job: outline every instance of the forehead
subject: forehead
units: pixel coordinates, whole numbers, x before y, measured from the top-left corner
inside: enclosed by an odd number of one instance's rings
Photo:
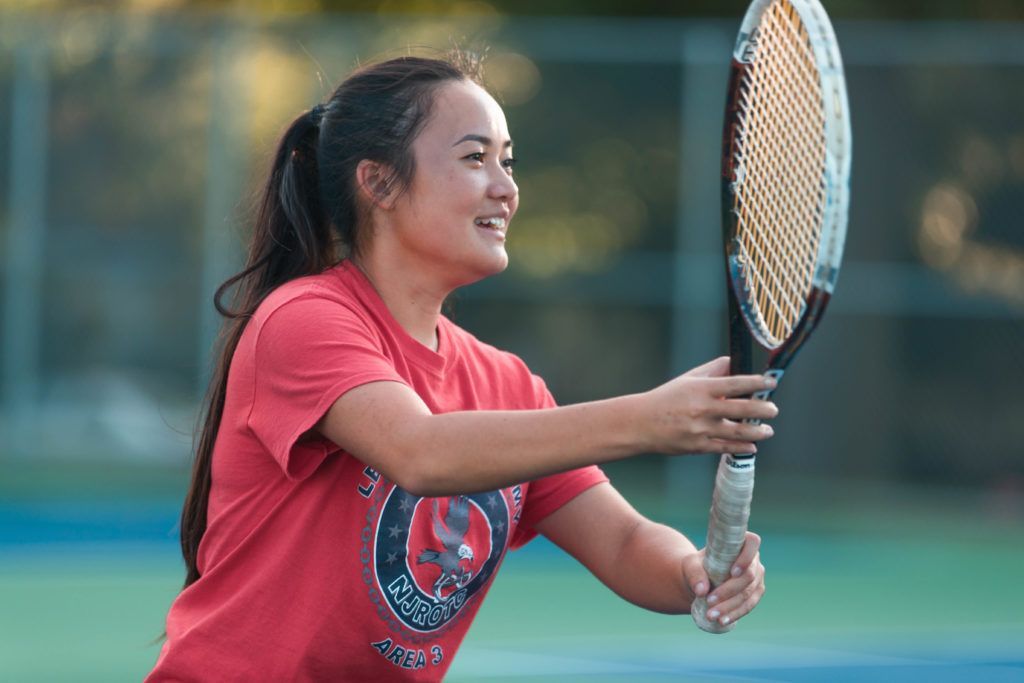
[[[460,81],[443,84],[437,92],[431,117],[419,136],[442,145],[446,140],[449,147],[467,134],[476,134],[494,138],[501,146],[509,137],[506,120],[502,109],[490,94],[474,83],[467,81]]]

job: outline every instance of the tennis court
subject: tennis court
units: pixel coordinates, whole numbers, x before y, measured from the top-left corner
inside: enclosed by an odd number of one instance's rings
[[[769,591],[757,612],[724,637],[699,632],[688,618],[647,613],[618,599],[554,546],[539,540],[509,557],[447,678],[452,681],[631,681],[638,680],[729,681],[1016,681],[1024,679],[1024,590],[1019,581],[1024,558],[1024,531],[1003,513],[999,500],[950,490],[918,491],[854,485],[798,495],[801,483],[774,481],[768,475],[760,484],[756,527],[763,532]],[[3,504],[0,524],[0,682],[139,680],[153,663],[166,608],[181,580],[173,532],[178,502],[169,497],[130,500],[101,498],[59,505],[29,498]],[[644,511],[699,536],[700,514],[678,517],[660,494],[627,481],[618,482]]]

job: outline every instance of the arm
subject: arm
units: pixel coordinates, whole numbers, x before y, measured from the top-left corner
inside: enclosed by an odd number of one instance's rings
[[[337,400],[316,427],[321,434],[411,493],[428,497],[501,488],[585,465],[599,463],[647,452],[688,453],[711,452],[753,452],[755,442],[771,436],[770,427],[740,423],[744,417],[773,418],[778,412],[772,403],[742,398],[767,386],[762,376],[728,376],[728,359],[719,358],[646,393],[543,410],[503,411],[462,411],[435,415],[409,387],[396,382],[372,382],[348,391]]]
[[[536,529],[576,558],[607,586],[626,600],[650,610],[672,614],[688,613],[694,597],[706,595],[708,588],[708,579],[702,565],[703,555],[686,537],[671,528],[652,522],[641,515],[609,484],[602,484],[589,489],[537,524]],[[764,592],[764,569],[760,562],[758,551],[760,538],[750,533],[733,570],[734,576],[715,589],[708,599],[723,624],[738,619],[753,609]]]

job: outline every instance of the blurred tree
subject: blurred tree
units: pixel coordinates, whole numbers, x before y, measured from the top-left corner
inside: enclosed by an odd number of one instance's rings
[[[130,11],[162,11],[196,9],[220,9],[259,14],[291,15],[324,12],[449,15],[500,14],[512,16],[592,16],[615,17],[733,17],[742,15],[750,0],[689,0],[683,3],[664,0],[0,0],[0,9],[58,10],[91,7]],[[1018,0],[902,0],[898,3],[887,0],[826,0],[825,4],[830,16],[836,19],[973,20],[1024,21],[1024,4]]]

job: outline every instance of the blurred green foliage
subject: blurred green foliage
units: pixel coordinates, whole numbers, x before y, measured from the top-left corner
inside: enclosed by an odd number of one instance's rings
[[[125,11],[167,11],[188,9],[225,10],[265,15],[290,15],[326,12],[353,13],[413,14],[467,16],[499,13],[514,16],[685,17],[719,17],[743,15],[749,0],[690,0],[686,2],[668,2],[664,0],[1,0],[0,7],[54,11],[72,8],[95,7]],[[898,2],[883,0],[827,0],[824,4],[832,17],[840,19],[869,19],[1024,20],[1024,7],[1015,0],[902,0]]]
[[[515,143],[523,202],[509,240],[510,272],[457,294],[451,315],[481,338],[522,355],[564,403],[644,390],[666,379],[688,355],[678,331],[704,316],[715,327],[700,331],[716,354],[721,307],[716,246],[692,250],[685,236],[699,232],[717,246],[717,224],[682,225],[691,204],[717,205],[717,196],[687,194],[698,172],[716,180],[716,162],[686,171],[689,158],[717,145],[721,92],[695,89],[704,68],[720,83],[738,13],[721,4],[727,22],[693,23],[591,18],[535,20],[486,3],[387,3],[345,7],[362,15],[320,14],[325,4],[152,4],[37,3],[38,14],[0,8],[0,126],[11,131],[17,90],[26,84],[25,60],[39,60],[49,109],[37,124],[45,127],[45,223],[38,382],[34,421],[9,426],[24,437],[18,455],[42,451],[60,460],[121,458],[165,464],[185,463],[213,340],[212,288],[234,271],[243,255],[249,210],[280,132],[362,60],[459,43],[489,46],[488,79],[505,107]],[[1015,371],[1024,337],[1024,239],[1018,227],[1024,175],[1024,71],[1011,52],[984,52],[987,37],[1013,37],[1014,26],[971,25],[935,28],[958,35],[958,51],[924,58],[931,41],[896,40],[919,35],[920,26],[846,24],[853,57],[847,67],[854,121],[854,187],[847,261],[829,317],[786,381],[773,466],[785,471],[847,472],[884,478],[954,481],[1017,490],[1024,425]],[[13,160],[13,131],[0,142],[0,240],[9,236]],[[707,292],[680,291],[679,272],[708,272]],[[876,32],[890,56],[874,62]],[[821,459],[814,444],[835,444],[835,453]],[[692,110],[712,112],[704,122],[685,117]],[[594,14],[627,6],[610,3],[593,7]],[[853,12],[872,3],[835,3]],[[975,2],[973,11],[1005,5]]]

